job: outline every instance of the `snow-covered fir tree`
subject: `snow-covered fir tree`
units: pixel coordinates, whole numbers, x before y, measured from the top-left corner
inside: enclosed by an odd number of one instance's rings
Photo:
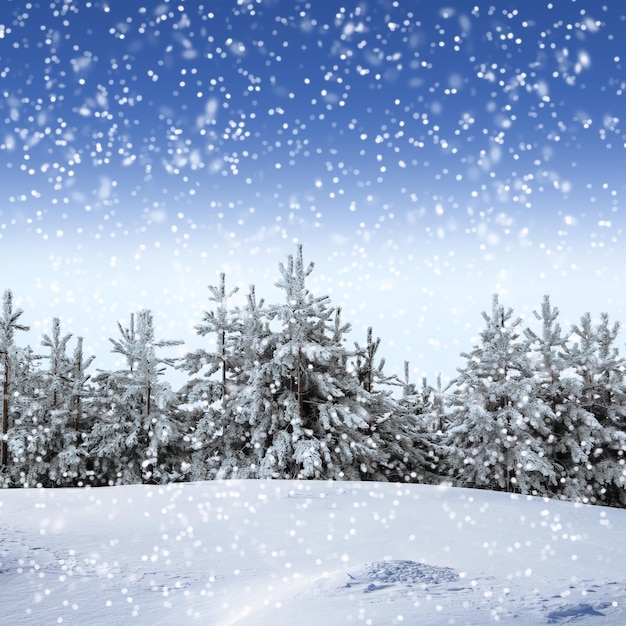
[[[65,345],[63,345],[61,355],[51,360],[53,364],[59,363],[63,364],[64,374],[59,388],[62,398],[54,397],[50,417],[50,437],[56,441],[49,464],[48,477],[51,482],[57,485],[81,485],[90,482],[90,473],[87,467],[87,449],[84,443],[85,433],[89,431],[93,425],[93,415],[91,411],[91,398],[93,390],[89,382],[91,377],[87,370],[95,358],[94,354],[86,357],[83,352],[83,338],[78,336],[72,356],[65,357]],[[59,342],[53,339],[49,345],[51,356],[55,353]],[[55,333],[53,328],[53,338]]]
[[[252,284],[246,298],[246,305],[242,308],[233,308],[228,313],[230,324],[224,339],[225,360],[228,364],[229,376],[217,384],[218,393],[210,393],[216,388],[214,382],[205,377],[198,382],[191,381],[185,388],[185,398],[197,404],[190,409],[197,417],[192,437],[193,447],[190,475],[193,480],[239,475],[243,473],[250,444],[250,431],[246,421],[234,419],[238,404],[236,397],[240,394],[247,394],[250,375],[261,363],[271,358],[272,332],[269,327],[269,318],[262,299],[257,301],[256,288]],[[205,312],[204,319],[214,319],[209,312]],[[223,301],[213,299],[218,307]],[[194,354],[190,363],[197,362]]]
[[[480,336],[480,343],[470,352],[462,355],[466,361],[455,382],[457,390],[451,395],[450,423],[445,442],[449,449],[453,476],[464,486],[500,489],[525,493],[546,493],[555,481],[554,469],[545,454],[545,442],[550,434],[550,426],[554,416],[549,406],[537,396],[537,384],[527,353],[526,343],[520,339],[520,318],[514,319],[512,310],[504,308],[494,294],[491,314],[483,313],[486,325]]]
[[[379,477],[386,457],[373,428],[364,390],[348,363],[344,337],[350,326],[342,324],[326,296],[316,298],[307,288],[306,281],[313,268],[312,264],[305,266],[300,246],[297,255],[279,266],[281,279],[276,284],[284,293],[285,303],[268,307],[263,313],[264,320],[248,316],[255,326],[262,329],[262,337],[246,338],[248,364],[252,358],[253,367],[242,367],[237,382],[239,393],[229,394],[223,424],[224,455],[219,475],[256,477],[325,478],[350,479]]]
[[[377,355],[381,342],[380,338],[373,339],[373,330],[371,326],[367,328],[366,343],[362,346],[355,342],[355,353],[354,366],[359,382],[366,391],[371,391],[375,384],[383,381],[388,382],[393,382],[384,375],[385,360],[381,359],[378,364],[376,363]]]
[[[533,313],[536,319],[541,322],[541,330],[539,334],[529,328],[525,328],[524,332],[528,340],[528,349],[532,367],[539,384],[537,391],[552,410],[556,414],[563,401],[562,377],[567,367],[565,356],[567,338],[563,336],[561,328],[557,321],[559,313],[558,309],[552,307],[549,296],[545,294],[540,312],[534,311]]]
[[[10,418],[11,425],[8,434],[8,448],[10,463],[6,476],[10,485],[27,487],[42,486],[42,480],[47,474],[48,464],[45,431],[47,422],[46,413],[47,396],[42,372],[39,366],[40,356],[35,354],[30,346],[16,350],[12,371]]]
[[[0,319],[0,362],[2,369],[2,441],[0,445],[0,470],[4,470],[9,465],[8,432],[10,425],[10,406],[14,383],[15,371],[18,365],[20,351],[15,343],[15,331],[29,331],[29,326],[22,325],[19,320],[24,311],[19,308],[15,309],[13,305],[13,295],[11,290],[6,290],[3,295],[2,312]]]
[[[355,356],[354,367],[365,394],[365,401],[372,419],[372,427],[375,432],[378,443],[387,456],[382,469],[387,480],[401,482],[436,482],[441,450],[436,438],[429,430],[426,416],[420,406],[409,397],[415,387],[409,382],[407,370],[404,382],[400,382],[396,376],[389,376],[384,372],[385,360],[378,356],[381,338],[373,339],[372,328],[368,327],[365,345],[355,344]],[[399,401],[394,398],[391,389],[402,385],[403,395]]]
[[[442,433],[446,427],[445,392],[442,382],[441,374],[438,374],[435,387],[428,383],[427,377],[423,377],[418,387],[410,381],[409,367],[411,363],[404,361],[404,378],[402,382],[402,396],[400,403],[409,413],[419,416],[423,419],[425,429],[434,433]]]
[[[186,406],[186,417],[191,426],[191,460],[189,473],[192,480],[201,480],[214,477],[220,465],[220,457],[215,452],[212,445],[213,440],[221,436],[219,427],[224,411],[230,380],[235,374],[236,367],[234,353],[230,345],[234,340],[234,335],[240,331],[236,310],[230,308],[230,300],[238,292],[238,288],[227,291],[225,274],[221,272],[218,286],[209,285],[210,294],[209,302],[213,303],[214,310],[204,310],[202,320],[195,327],[197,334],[204,337],[212,336],[210,342],[214,344],[215,349],[201,348],[184,355],[176,367],[187,372],[191,377],[179,392],[180,401]]]
[[[445,452],[442,446],[445,414],[444,397],[444,391],[441,384],[441,376],[438,376],[437,389],[428,384],[427,379],[423,378],[419,387],[410,381],[409,362],[404,362],[404,378],[401,383],[402,389],[402,395],[398,402],[394,414],[399,425],[398,430],[405,431],[409,434],[411,455],[409,457],[412,467],[409,475],[413,481],[426,482],[436,482],[440,480],[444,472],[444,458]]]
[[[202,348],[186,354],[176,366],[187,373],[192,377],[180,391],[183,402],[191,404],[201,403],[207,407],[211,405],[217,400],[223,400],[226,393],[230,370],[235,366],[231,361],[232,352],[228,346],[233,334],[239,331],[237,320],[232,318],[232,312],[229,308],[229,302],[239,289],[235,288],[230,292],[226,290],[225,274],[221,272],[219,286],[210,285],[209,290],[211,294],[209,301],[215,303],[215,309],[204,311],[201,322],[196,325],[195,329],[198,335],[205,337],[209,335],[215,335],[215,350],[209,350]],[[214,378],[217,373],[219,378]]]
[[[571,482],[577,486],[577,493],[564,492],[568,497],[596,503],[626,506],[626,384],[625,375],[626,363],[619,353],[616,343],[620,328],[619,323],[611,324],[607,314],[602,314],[599,324],[593,325],[591,314],[583,315],[578,325],[573,325],[573,344],[567,353],[567,364],[577,376],[572,383],[570,395],[575,398],[580,415],[576,430],[568,432],[570,445],[572,440],[578,444],[579,461],[572,469]]]
[[[64,398],[70,365],[66,353],[66,347],[71,335],[61,335],[59,318],[53,318],[51,335],[43,334],[42,345],[50,351],[41,357],[49,362],[49,369],[33,371],[31,367],[26,381],[25,371],[22,375],[22,399],[29,398],[10,435],[10,447],[14,451],[16,464],[19,464],[20,475],[27,484],[49,486],[49,477],[50,462],[63,447],[66,428],[63,412]],[[28,385],[30,393],[26,390]]]
[[[164,482],[181,478],[186,454],[184,439],[183,424],[178,410],[177,397],[168,383],[159,380],[167,365],[171,365],[174,360],[157,356],[155,349],[180,345],[182,341],[156,340],[152,311],[142,310],[135,315],[131,313],[130,324],[127,328],[118,323],[121,339],[110,339],[114,352],[123,356],[126,364],[125,369],[101,372],[94,377],[97,386],[95,402],[98,417],[87,437],[90,455],[97,481],[112,484]]]
[[[79,342],[72,358],[67,355],[67,346],[72,334],[61,334],[59,318],[53,318],[51,334],[43,334],[42,345],[48,352],[36,358],[31,351],[25,352],[17,379],[20,392],[16,395],[14,424],[9,433],[9,446],[14,460],[12,474],[25,484],[47,486],[69,486],[81,484],[86,475],[86,450],[77,427],[79,403],[88,391],[84,387],[88,377],[83,373],[94,357],[84,360],[82,354],[82,339]],[[40,360],[47,361],[48,367],[43,369],[37,365]]]
[[[590,462],[594,441],[601,437],[602,427],[593,414],[587,410],[582,402],[582,378],[576,375],[567,341],[557,321],[559,310],[551,305],[549,297],[545,295],[539,312],[535,311],[534,315],[541,323],[541,331],[537,333],[528,328],[524,330],[529,342],[529,354],[538,384],[535,392],[540,399],[549,406],[553,416],[550,435],[545,442],[546,455],[552,464],[557,481],[554,494],[569,500],[587,501],[593,480]]]

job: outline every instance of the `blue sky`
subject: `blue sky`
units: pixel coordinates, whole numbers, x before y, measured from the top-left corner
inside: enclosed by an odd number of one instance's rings
[[[97,366],[109,367],[107,337],[115,336],[117,322],[139,307],[153,308],[163,336],[194,342],[193,329],[221,270],[244,293],[251,282],[269,302],[280,297],[273,287],[278,265],[299,241],[317,266],[310,285],[318,294],[328,293],[354,327],[353,339],[362,343],[367,325],[372,325],[390,366],[401,370],[404,359],[411,361],[415,376],[454,375],[460,351],[470,349],[494,291],[527,318],[546,292],[561,309],[565,326],[587,311],[625,320],[623,228],[625,141],[624,120],[626,9],[621,1],[497,2],[294,2],[283,0],[196,2],[5,1],[0,19],[0,236],[4,288],[12,288],[34,332],[27,340],[35,346],[55,314],[98,355]]]

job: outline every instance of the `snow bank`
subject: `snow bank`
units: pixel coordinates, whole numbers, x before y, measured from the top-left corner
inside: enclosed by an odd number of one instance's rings
[[[159,487],[138,486],[77,490],[7,490],[0,493],[0,600],[6,624],[177,624],[246,625],[441,624],[500,624],[595,623],[612,626],[626,623],[626,511],[489,492],[418,485],[276,481],[220,481]]]

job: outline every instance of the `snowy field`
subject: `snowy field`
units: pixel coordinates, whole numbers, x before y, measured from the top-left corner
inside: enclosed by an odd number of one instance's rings
[[[0,603],[3,624],[107,624],[310,625],[387,624],[433,625],[446,624],[599,624],[603,626],[626,625],[626,511],[515,496],[484,491],[412,485],[278,481],[228,481],[166,486],[133,486],[79,490],[8,490],[0,493]]]

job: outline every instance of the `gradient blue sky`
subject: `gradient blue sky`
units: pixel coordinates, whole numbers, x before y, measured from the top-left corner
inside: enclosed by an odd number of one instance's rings
[[[352,338],[362,343],[367,325],[373,326],[392,370],[410,360],[414,377],[454,376],[461,351],[470,349],[494,291],[527,318],[546,292],[561,309],[564,327],[587,311],[626,321],[623,199],[625,176],[626,5],[621,1],[443,2],[370,0],[352,3],[274,0],[134,2],[4,0],[0,14],[0,254],[3,288],[12,288],[33,330],[26,340],[35,346],[56,315],[97,354],[96,367],[112,366],[107,339],[135,308],[152,308],[164,338],[184,338],[188,348],[201,341],[192,333],[221,270],[244,293],[251,282],[268,301],[276,301],[277,266],[300,242],[317,267],[310,286],[320,295],[328,293],[354,327]]]

